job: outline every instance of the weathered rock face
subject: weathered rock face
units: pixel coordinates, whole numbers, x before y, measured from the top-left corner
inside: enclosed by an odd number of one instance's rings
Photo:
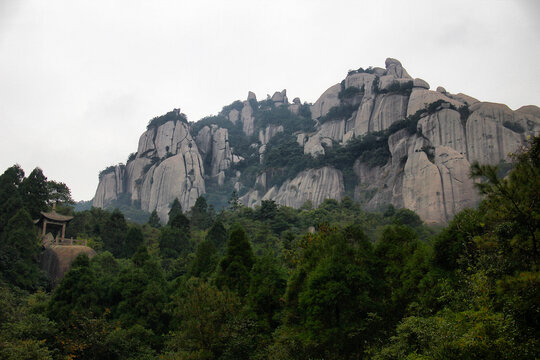
[[[511,130],[503,125],[514,123],[514,113],[506,105],[489,103],[476,103],[470,107],[472,112],[467,121],[466,128],[468,147],[468,154],[470,162],[477,161],[481,163],[496,164],[504,160],[509,161],[508,154],[515,152],[520,148],[524,141],[524,136]]]
[[[369,132],[374,132],[384,130],[390,127],[390,125],[398,120],[405,118],[407,106],[408,97],[404,95],[394,94],[384,94],[377,97],[373,108],[371,118],[369,122]]]
[[[373,163],[361,156],[354,162],[353,169],[356,180],[346,191],[369,210],[378,210],[390,204],[415,210],[426,222],[445,223],[464,208],[474,206],[479,199],[469,176],[470,164],[475,161],[492,164],[510,160],[509,153],[517,151],[529,136],[540,135],[540,107],[526,106],[514,111],[501,104],[486,103],[464,94],[452,94],[441,87],[432,92],[427,82],[410,76],[399,61],[388,58],[384,68],[350,71],[343,81],[327,89],[310,108],[314,125],[314,130],[298,130],[292,134],[307,155],[324,157],[326,149],[335,146],[344,146],[349,140],[372,133],[388,137],[388,159],[382,167],[378,157]],[[290,124],[284,122],[263,127],[256,125],[255,117],[268,110],[268,103],[259,107],[254,93],[249,92],[247,100],[222,115],[221,121],[230,121],[231,125],[207,125],[198,131],[194,139],[189,125],[184,121],[170,121],[151,127],[141,135],[136,156],[126,165],[108,169],[100,179],[93,206],[104,207],[128,193],[133,203],[148,211],[157,210],[162,219],[166,218],[171,202],[177,197],[186,211],[200,195],[217,187],[222,191],[227,185],[243,194],[241,201],[250,207],[260,204],[261,200],[271,199],[282,205],[299,207],[309,200],[317,207],[325,198],[341,199],[345,192],[342,172],[332,167],[304,170],[278,185],[271,187],[273,173],[264,167],[264,154],[268,143],[276,134],[288,131]],[[290,105],[284,90],[267,97],[273,107],[282,107],[296,114],[303,108],[298,97]],[[257,171],[256,176],[243,177],[240,168],[228,172],[234,164],[244,160],[244,156]],[[228,139],[241,136],[240,128],[245,136],[242,143],[244,153],[235,153],[235,145]],[[407,129],[395,131],[392,125],[405,118]],[[387,130],[395,133],[382,135]]]
[[[343,177],[341,172],[331,167],[324,167],[317,169],[309,169],[298,174],[295,178],[285,181],[279,188],[275,186],[270,189],[261,197],[259,191],[255,190],[250,192],[240,199],[245,205],[250,206],[259,205],[261,200],[273,200],[282,205],[298,208],[303,205],[306,201],[310,201],[314,206],[320,205],[324,200],[329,198],[339,200],[341,199],[344,193]]]
[[[341,84],[336,84],[326,90],[312,106],[311,108],[312,118],[317,119],[322,116],[326,115],[331,108],[335,106],[339,105],[340,101],[338,95],[341,90]]]
[[[433,146],[446,146],[452,148],[467,158],[467,140],[465,134],[465,128],[460,118],[460,115],[457,111],[449,109],[444,109],[428,116],[423,117],[419,122],[418,126],[424,136],[430,141]]]
[[[253,110],[249,102],[250,101],[245,101],[241,113],[241,121],[243,125],[243,131],[247,136],[251,136],[254,132],[254,123]]]
[[[411,78],[407,72],[402,66],[402,65],[398,60],[390,58],[387,58],[385,62],[386,70],[387,68],[387,73],[397,78],[406,78],[411,79]]]
[[[169,121],[159,126],[151,128],[144,132],[139,141],[139,146],[136,158],[128,163],[124,170],[124,166],[117,166],[114,172],[107,173],[101,178],[93,202],[93,206],[100,207],[106,207],[112,200],[116,200],[122,192],[129,194],[132,201],[139,201],[141,209],[150,212],[156,209],[162,219],[166,219],[170,204],[177,197],[185,210],[189,208],[194,204],[197,197],[205,192],[204,173],[203,162],[196,143],[192,138],[188,124],[181,121]]]
[[[216,125],[206,126],[200,130],[196,138],[196,142],[199,148],[201,155],[206,161],[210,163],[209,175],[218,179],[218,183],[222,183],[225,169],[226,170],[235,162],[229,142],[228,133],[228,129],[220,128]]]
[[[118,165],[111,171],[107,172],[103,174],[101,178],[93,200],[93,206],[98,207],[104,207],[111,203],[112,201],[117,200],[119,195],[124,192],[124,166]]]
[[[415,114],[419,110],[424,109],[426,104],[430,104],[440,100],[450,103],[458,108],[465,104],[461,102],[450,98],[442,93],[424,89],[422,88],[414,88],[409,99],[407,110],[407,115],[411,115]]]
[[[266,145],[270,140],[273,137],[279,133],[284,131],[284,129],[282,125],[270,125],[265,128],[259,130],[259,141],[262,145]]]
[[[180,202],[183,209],[190,209],[195,203],[197,197],[205,193],[204,170],[201,158],[198,152],[191,149],[187,151],[168,158],[159,164],[152,166],[145,176],[141,191],[141,209],[151,212],[155,209],[162,220],[166,220],[170,205],[176,197]]]

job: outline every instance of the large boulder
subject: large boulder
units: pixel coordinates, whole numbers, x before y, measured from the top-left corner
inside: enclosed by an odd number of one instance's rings
[[[66,272],[70,270],[72,262],[75,260],[78,255],[85,254],[90,258],[96,255],[95,251],[89,247],[81,245],[52,245],[45,248],[40,257],[40,268],[46,273],[53,284],[54,285],[58,284],[65,274]]]
[[[312,118],[317,119],[321,117],[326,115],[331,108],[340,104],[340,101],[338,96],[341,89],[341,84],[336,84],[331,87],[324,92],[311,107]]]
[[[412,79],[405,69],[403,68],[402,64],[398,60],[391,58],[387,58],[385,61],[386,70],[388,75],[392,75],[396,78],[403,78]]]

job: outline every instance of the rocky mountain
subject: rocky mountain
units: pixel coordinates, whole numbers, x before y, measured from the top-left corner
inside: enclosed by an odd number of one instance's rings
[[[472,162],[507,165],[511,160],[509,154],[518,151],[528,137],[540,134],[540,107],[526,106],[514,111],[502,104],[483,102],[462,93],[452,94],[440,86],[434,92],[426,81],[410,76],[399,61],[388,58],[384,67],[350,70],[344,80],[330,87],[312,104],[302,103],[298,97],[289,102],[285,89],[261,101],[250,91],[245,101],[237,101],[227,106],[218,114],[190,123],[178,109],[150,121],[146,131],[141,135],[137,152],[129,156],[127,163],[109,167],[102,172],[92,206],[105,207],[121,202],[149,212],[156,210],[162,219],[166,219],[170,204],[177,197],[185,210],[189,209],[200,195],[206,194],[208,201],[218,207],[224,205],[234,190],[246,206],[255,206],[268,199],[291,207],[316,206],[328,198],[339,200],[347,195],[373,211],[391,205],[413,209],[428,223],[446,223],[460,210],[477,205],[478,197],[468,173]]]

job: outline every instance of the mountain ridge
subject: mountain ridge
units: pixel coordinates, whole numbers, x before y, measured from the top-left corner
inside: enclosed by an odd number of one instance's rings
[[[297,97],[290,104],[285,89],[258,102],[255,93],[249,92],[247,99],[225,106],[219,114],[190,123],[178,109],[150,121],[146,131],[140,137],[137,152],[129,157],[128,163],[107,168],[100,176],[100,180],[92,206],[107,207],[121,200],[148,212],[156,210],[162,219],[166,219],[170,203],[177,197],[185,210],[193,206],[198,196],[205,194],[211,204],[221,207],[235,190],[240,196],[240,201],[248,206],[255,206],[263,200],[274,200],[280,204],[298,208],[307,203],[317,207],[326,197],[339,200],[348,195],[372,211],[390,205],[408,208],[417,212],[425,222],[440,224],[448,222],[459,210],[475,206],[479,199],[469,175],[470,164],[475,161],[492,164],[506,163],[511,160],[508,154],[519,150],[528,137],[540,134],[540,108],[531,104],[513,111],[503,104],[483,102],[462,93],[452,94],[440,86],[433,92],[425,80],[411,77],[398,60],[387,58],[385,68],[373,67],[349,71],[344,80],[330,87],[312,104],[303,103]]]

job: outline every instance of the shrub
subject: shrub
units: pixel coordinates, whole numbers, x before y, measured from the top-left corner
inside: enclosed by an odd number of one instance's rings
[[[364,85],[362,85],[362,89],[359,88],[354,86],[351,86],[347,88],[341,90],[338,95],[338,98],[342,101],[346,99],[350,99],[364,92]]]
[[[187,123],[187,118],[185,114],[181,113],[179,109],[173,109],[175,110],[169,112],[164,115],[156,117],[150,120],[147,126],[147,129],[154,128],[156,128],[170,121],[174,121],[176,125],[176,121],[181,121],[185,123]]]
[[[504,121],[503,124],[503,126],[510,130],[515,132],[518,133],[524,133],[525,131],[525,129],[520,124],[516,122]]]
[[[358,105],[340,104],[339,106],[335,106],[331,108],[327,114],[319,119],[321,124],[325,122],[334,120],[343,119],[347,119],[351,117],[354,112],[358,109]]]

